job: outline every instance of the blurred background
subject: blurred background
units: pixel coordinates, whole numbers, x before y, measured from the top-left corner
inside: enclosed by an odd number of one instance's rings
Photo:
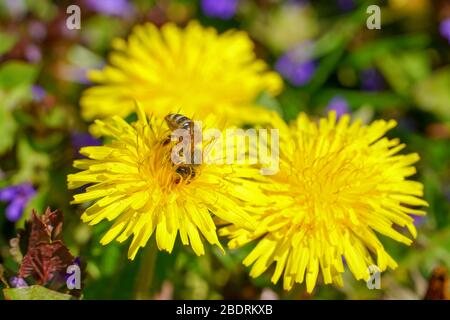
[[[260,0],[172,0],[114,0],[96,1],[0,0],[0,190],[0,212],[0,263],[8,270],[17,271],[18,266],[10,249],[10,240],[30,217],[32,207],[41,213],[48,207],[64,212],[63,238],[71,253],[86,265],[83,293],[85,299],[354,299],[423,299],[434,269],[441,266],[442,282],[449,281],[445,268],[450,268],[450,2],[446,0],[397,0],[383,1],[335,0],[302,1]],[[258,97],[258,104],[277,111],[287,120],[294,119],[300,111],[319,117],[332,108],[340,114],[348,112],[365,122],[380,118],[397,120],[398,126],[388,134],[398,137],[407,144],[406,152],[417,152],[421,155],[416,178],[425,184],[425,198],[430,205],[427,216],[415,219],[419,236],[411,248],[382,238],[388,251],[400,266],[381,275],[381,290],[368,290],[364,282],[355,280],[348,272],[344,275],[345,288],[339,288],[318,284],[314,292],[307,296],[303,284],[288,292],[270,282],[270,272],[252,280],[241,262],[253,245],[223,254],[209,246],[205,256],[196,257],[189,247],[183,247],[178,240],[172,255],[158,251],[155,268],[143,262],[154,246],[154,238],[133,262],[127,260],[127,244],[112,243],[104,248],[98,242],[109,226],[105,222],[93,227],[80,223],[81,207],[68,205],[74,193],[66,189],[66,174],[73,172],[72,163],[79,155],[79,147],[101,143],[87,133],[89,124],[80,119],[79,94],[90,85],[85,70],[101,68],[105,63],[111,40],[116,37],[126,37],[134,25],[149,21],[159,26],[170,20],[184,27],[191,19],[222,31],[235,28],[247,31],[254,42],[257,55],[283,76],[286,87],[276,99],[263,94]],[[373,4],[381,6],[381,30],[370,30],[366,27],[367,7]],[[66,8],[74,3],[81,8],[81,30],[68,30]]]

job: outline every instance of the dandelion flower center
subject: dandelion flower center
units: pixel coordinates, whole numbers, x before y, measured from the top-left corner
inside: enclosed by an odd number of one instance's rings
[[[163,131],[162,139],[156,138],[151,146],[143,146],[143,150],[139,150],[137,157],[138,170],[143,180],[148,180],[150,184],[158,185],[163,193],[167,195],[174,191],[174,189],[184,186],[196,177],[189,177],[188,179],[184,179],[176,170],[183,164],[175,165],[171,158],[172,150],[174,144],[170,141],[170,131],[166,131]],[[200,170],[200,166],[196,166],[196,172]],[[167,133],[164,139],[164,133]]]

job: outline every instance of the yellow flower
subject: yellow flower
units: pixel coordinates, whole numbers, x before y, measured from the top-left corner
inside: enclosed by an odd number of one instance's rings
[[[252,181],[251,177],[259,174],[258,169],[240,165],[224,165],[204,161],[194,167],[195,175],[188,176],[180,174],[171,159],[171,154],[175,144],[168,139],[171,133],[166,122],[154,117],[147,119],[143,109],[138,108],[138,121],[130,125],[118,116],[104,121],[97,120],[95,123],[104,136],[113,137],[113,141],[103,146],[85,147],[81,149],[81,153],[89,158],[74,161],[74,166],[82,171],[67,176],[70,190],[90,183],[85,192],[75,195],[73,204],[95,201],[82,215],[82,221],[94,225],[105,219],[110,221],[115,220],[114,224],[101,240],[104,245],[116,238],[120,243],[133,235],[128,255],[130,259],[134,258],[140,247],[144,247],[151,236],[155,231],[157,245],[160,250],[172,251],[178,231],[183,245],[190,245],[197,255],[205,254],[200,234],[210,243],[221,247],[217,236],[212,214],[225,221],[234,223],[249,230],[255,226],[250,214],[252,208],[246,201],[264,202],[264,198],[257,183]],[[207,148],[213,143],[207,140],[203,145],[203,158],[219,157]],[[211,115],[203,123],[203,129],[216,125]]]
[[[327,118],[321,118],[318,125],[302,113],[290,128],[279,119],[274,119],[275,127],[280,128],[280,170],[264,188],[274,204],[263,213],[256,216],[257,230],[250,231],[231,225],[221,230],[221,234],[231,237],[229,247],[236,248],[257,239],[257,245],[244,261],[245,266],[253,265],[250,275],[257,278],[273,263],[277,264],[271,280],[276,283],[283,273],[283,285],[286,290],[291,289],[294,283],[303,283],[306,278],[307,292],[313,292],[320,269],[324,283],[342,285],[343,258],[356,279],[369,279],[369,266],[374,265],[381,271],[397,267],[396,263],[386,251],[378,238],[377,233],[408,245],[412,242],[400,228],[406,227],[412,236],[417,237],[411,214],[424,215],[424,211],[412,208],[416,206],[428,206],[423,197],[423,184],[406,179],[417,172],[412,164],[419,160],[418,154],[397,154],[406,146],[398,140],[383,137],[387,131],[396,125],[395,121],[376,121],[369,125],[364,125],[357,121],[350,124],[350,118],[347,114],[336,121],[336,114],[332,111]]]
[[[243,121],[255,121],[255,111],[264,111],[252,103],[263,90],[272,95],[278,94],[282,87],[282,81],[278,74],[267,70],[267,65],[261,60],[256,59],[253,49],[253,44],[245,32],[232,30],[219,35],[215,29],[203,27],[196,22],[191,22],[184,30],[171,23],[165,25],[160,29],[149,23],[135,27],[127,42],[122,39],[115,39],[112,44],[114,50],[109,57],[110,64],[100,71],[94,69],[88,73],[88,78],[97,85],[86,90],[81,98],[82,114],[86,120],[116,115],[125,117],[134,110],[134,100],[140,101],[148,115],[154,115],[162,117],[171,112],[180,112],[190,117],[195,116],[203,117],[208,114],[224,115],[236,123]]]
[[[432,2],[428,0],[389,0],[389,6],[394,10],[396,14],[404,16],[419,15],[423,14],[428,11],[432,9]]]

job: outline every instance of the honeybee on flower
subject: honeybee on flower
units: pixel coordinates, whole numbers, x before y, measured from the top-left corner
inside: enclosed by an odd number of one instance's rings
[[[202,237],[210,243],[222,248],[217,236],[213,216],[247,229],[253,229],[255,225],[251,214],[267,203],[257,181],[259,174],[258,168],[243,164],[226,165],[211,161],[201,163],[195,167],[195,175],[186,175],[179,170],[180,166],[175,166],[171,158],[174,142],[166,143],[172,131],[165,120],[154,117],[147,118],[143,108],[138,107],[138,120],[130,125],[118,115],[104,121],[98,119],[95,123],[102,135],[113,137],[113,141],[104,145],[81,148],[80,153],[88,158],[74,161],[74,167],[82,171],[67,176],[69,189],[75,189],[88,184],[85,192],[74,195],[73,204],[89,202],[90,206],[83,212],[82,221],[94,225],[104,220],[114,221],[113,225],[100,241],[105,245],[115,239],[122,242],[133,236],[128,254],[130,259],[134,259],[140,247],[144,247],[151,236],[155,233],[158,249],[171,252],[178,234],[183,245],[190,245],[197,255],[205,254]],[[212,115],[202,120],[205,127],[217,126],[217,122]],[[215,157],[207,152],[202,158]],[[209,143],[205,143],[202,149],[206,150]]]

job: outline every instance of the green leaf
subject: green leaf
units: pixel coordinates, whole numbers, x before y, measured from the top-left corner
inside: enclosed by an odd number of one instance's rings
[[[2,154],[11,148],[14,143],[15,134],[17,129],[17,125],[14,118],[11,113],[7,110],[5,106],[0,104],[0,136],[2,137],[0,140],[0,154]]]
[[[340,96],[346,99],[353,110],[357,109],[364,105],[370,106],[378,110],[383,110],[394,107],[401,108],[408,102],[402,97],[390,92],[365,92],[354,90],[336,88],[322,89],[319,95],[315,96],[311,104],[317,107],[324,107],[328,104],[329,100],[336,96]]]
[[[120,264],[120,259],[122,258],[120,245],[116,243],[104,247],[104,252],[102,255],[100,269],[101,269],[104,276],[112,276],[117,271]]]
[[[23,288],[11,288],[3,289],[3,292],[6,300],[64,300],[76,299],[70,295],[57,292],[38,285],[34,285],[29,287]]]
[[[376,63],[378,66],[384,77],[393,89],[398,93],[402,95],[409,95],[411,90],[415,84],[427,77],[431,71],[428,54],[424,51],[410,51],[406,52],[387,53],[377,58]]]
[[[23,85],[31,85],[35,80],[39,71],[37,66],[18,61],[10,61],[3,64],[0,69],[0,88],[11,89]]]
[[[31,88],[30,84],[25,84],[23,85],[17,86],[11,89],[7,88],[7,89],[0,87],[0,99],[2,107],[8,110],[18,110],[20,106],[26,105],[32,98]],[[15,113],[14,116],[20,126],[19,118],[18,120]]]
[[[352,14],[347,17],[340,19],[333,25],[328,28],[326,33],[315,42],[314,58],[324,57],[328,55],[332,52],[346,46],[351,39],[353,39],[354,35],[365,23],[367,16],[364,8],[368,6],[361,5],[359,9],[355,10]]]
[[[429,35],[421,34],[410,34],[406,35],[394,36],[387,38],[381,38],[376,41],[372,41],[351,52],[348,57],[344,59],[343,64],[352,66],[358,69],[362,69],[373,64],[374,61],[387,54],[398,53],[399,51],[404,52],[408,52],[411,50],[425,50],[429,46],[431,39]]]
[[[0,56],[9,51],[14,46],[17,41],[17,37],[13,35],[11,35],[4,33],[0,32]]]
[[[33,149],[26,138],[22,138],[18,141],[17,152],[17,157],[19,165],[20,170],[13,176],[13,182],[18,183],[25,181],[44,181],[47,177],[47,169],[50,163],[50,159],[48,153],[38,152]]]
[[[49,205],[46,202],[48,194],[48,187],[46,186],[41,186],[37,191],[36,195],[31,198],[24,209],[22,217],[16,222],[16,226],[19,228],[23,228],[25,225],[26,220],[30,219],[32,210],[36,210],[38,212],[44,212],[46,207]]]
[[[429,52],[424,50],[418,51],[410,51],[404,52],[399,55],[399,58],[402,63],[402,66],[406,73],[413,83],[417,83],[417,82],[422,80],[430,75],[432,67],[431,66],[431,57],[429,56]]]
[[[49,128],[57,128],[63,126],[65,126],[65,124],[67,120],[67,111],[63,108],[56,107],[54,108],[53,108],[43,116],[42,120],[43,124]]]
[[[112,40],[116,37],[122,35],[124,31],[119,21],[113,17],[103,16],[98,15],[90,17],[84,24],[83,27],[83,33],[86,37],[89,43],[88,47],[92,48],[94,51],[99,52],[106,50],[109,46]],[[89,64],[96,63],[95,59],[93,54],[88,54],[89,58]],[[72,57],[75,55],[71,52],[68,56]],[[83,64],[87,62],[84,60]]]
[[[280,114],[282,114],[282,111],[279,104],[277,100],[265,91],[264,90],[256,99],[255,104],[264,107],[269,110],[274,111],[275,111]]]
[[[419,83],[414,90],[414,98],[419,107],[426,111],[433,113],[438,116],[443,117],[448,120],[450,120],[450,67],[445,68],[437,71]]]

